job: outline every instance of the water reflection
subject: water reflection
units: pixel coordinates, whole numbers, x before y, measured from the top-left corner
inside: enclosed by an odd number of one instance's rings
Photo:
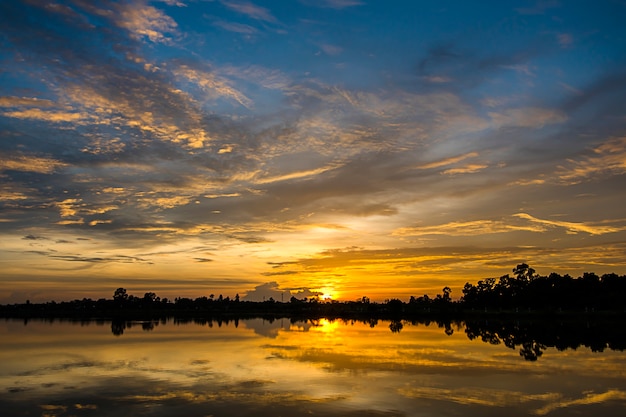
[[[565,322],[541,331],[531,324],[480,321],[475,323],[387,321],[371,322],[319,320],[253,320],[181,320],[94,322],[7,321],[0,322],[0,407],[3,416],[31,415],[35,416],[174,415],[220,416],[243,415],[268,416],[297,416],[309,414],[335,416],[492,415],[622,415],[626,401],[626,354],[620,350],[616,327],[585,323],[577,334],[566,338],[556,330],[569,327]],[[540,361],[524,361],[518,351],[531,351]],[[593,334],[602,336],[595,345],[588,338]],[[589,349],[575,349],[583,344]]]

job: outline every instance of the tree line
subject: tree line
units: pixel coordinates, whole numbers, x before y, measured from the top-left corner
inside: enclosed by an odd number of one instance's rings
[[[552,272],[547,276],[541,276],[525,262],[514,267],[511,274],[480,280],[475,284],[466,283],[458,300],[453,300],[451,287],[446,286],[434,297],[424,296],[411,296],[406,302],[396,298],[389,299],[380,303],[371,301],[369,297],[365,296],[353,301],[322,300],[318,298],[300,299],[293,297],[287,302],[280,302],[270,298],[264,302],[242,301],[238,293],[232,298],[212,295],[195,298],[178,297],[172,300],[159,297],[153,292],[147,292],[142,296],[130,295],[125,288],[119,288],[114,291],[112,298],[93,300],[89,298],[58,303],[53,301],[39,304],[26,303],[0,306],[0,316],[13,317],[133,317],[204,316],[276,317],[333,318],[369,318],[392,319],[431,315],[461,316],[496,313],[500,314],[619,313],[626,313],[626,275],[585,273],[577,278]]]

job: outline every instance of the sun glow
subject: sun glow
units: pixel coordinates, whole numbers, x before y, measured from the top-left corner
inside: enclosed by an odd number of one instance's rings
[[[319,291],[321,292],[320,299],[322,300],[329,301],[335,299],[337,299],[337,292],[331,287],[321,287]]]

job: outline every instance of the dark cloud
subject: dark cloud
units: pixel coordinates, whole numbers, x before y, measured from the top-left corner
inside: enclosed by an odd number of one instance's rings
[[[108,263],[112,262],[119,263],[151,263],[148,260],[140,258],[122,255],[118,255],[106,257],[86,257],[78,255],[51,255],[50,257],[55,259],[72,262],[102,263]]]
[[[49,240],[47,237],[31,235],[27,235],[22,238],[22,239],[27,240]]]
[[[208,262],[212,262],[214,261],[213,259],[205,258],[195,258],[193,259],[197,262],[204,263]]]
[[[246,301],[267,301],[271,298],[276,301],[287,302],[293,297],[301,299],[320,296],[322,293],[305,288],[281,288],[277,281],[271,281],[273,282],[268,282],[258,285],[252,290],[247,291],[245,296],[242,299]]]

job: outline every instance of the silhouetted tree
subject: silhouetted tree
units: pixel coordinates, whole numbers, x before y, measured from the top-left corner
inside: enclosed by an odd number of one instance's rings
[[[116,289],[113,295],[113,300],[119,302],[127,300],[128,298],[127,290],[124,288],[119,287],[121,288]]]
[[[523,264],[518,264],[512,271],[516,276],[518,280],[523,281],[529,281],[535,278],[535,270],[525,263],[521,263]]]

